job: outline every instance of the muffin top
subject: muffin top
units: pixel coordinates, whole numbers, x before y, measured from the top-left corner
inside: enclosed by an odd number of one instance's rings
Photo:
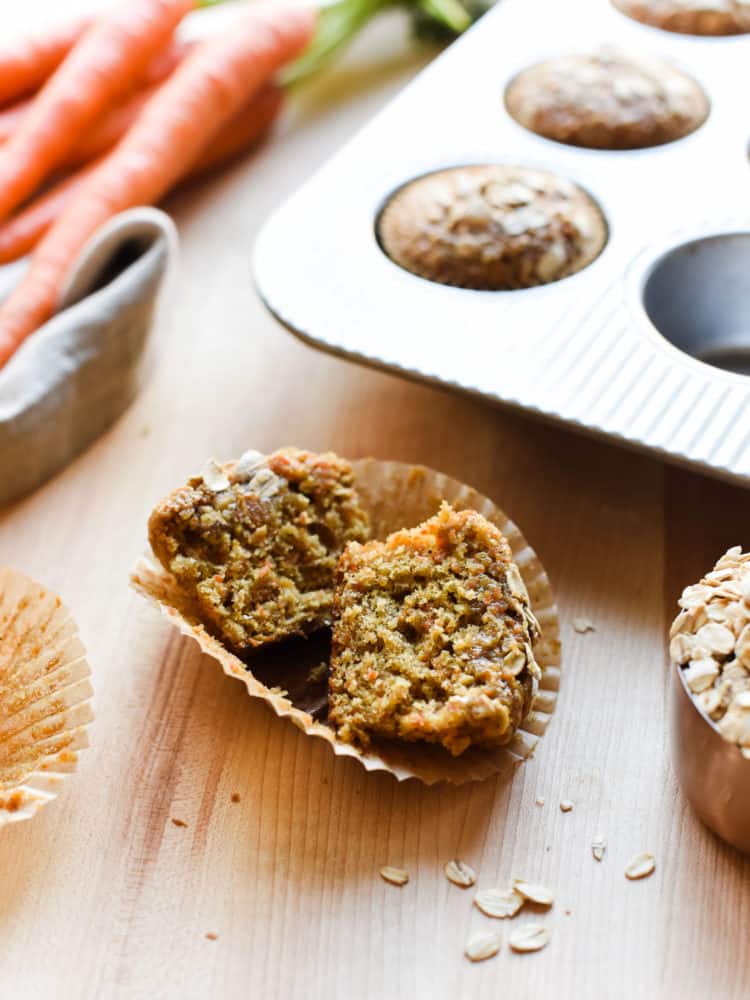
[[[591,198],[571,181],[538,169],[505,165],[471,165],[440,170],[417,178],[398,190],[385,206],[378,221],[378,238],[385,253],[401,267],[428,280],[469,289],[492,290],[520,289],[553,282],[584,268],[598,255],[606,242],[607,230],[602,214]]]
[[[672,32],[709,36],[731,35],[750,32],[750,0],[613,0],[614,5],[631,17],[644,23]]]
[[[663,62],[634,56],[611,49],[605,49],[595,53],[568,55],[532,66],[515,77],[506,91],[506,105],[509,112],[521,125],[547,138],[572,145],[600,149],[631,149],[660,145],[680,138],[692,132],[705,121],[709,108],[708,100],[699,85],[687,75]]]

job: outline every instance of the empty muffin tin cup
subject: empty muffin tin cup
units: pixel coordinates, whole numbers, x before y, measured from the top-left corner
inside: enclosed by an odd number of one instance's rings
[[[693,700],[685,682],[681,668],[672,662],[671,734],[674,766],[683,791],[699,818],[722,839],[742,852],[750,855],[750,760],[744,756],[740,748],[724,739],[717,728],[700,710]]]
[[[671,248],[652,264],[643,281],[642,294],[645,311],[652,324],[664,338],[681,351],[704,363],[742,375],[750,375],[750,298],[748,282],[750,271],[750,232],[742,231],[712,235],[694,239]]]

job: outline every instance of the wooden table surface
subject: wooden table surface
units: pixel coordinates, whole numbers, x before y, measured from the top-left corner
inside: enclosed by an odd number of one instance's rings
[[[665,635],[681,586],[697,578],[730,544],[750,545],[747,493],[453,395],[350,365],[306,348],[272,321],[253,290],[250,261],[254,235],[268,213],[417,71],[428,54],[409,54],[399,22],[372,31],[340,68],[310,90],[269,145],[248,161],[168,202],[182,237],[181,260],[157,323],[152,376],[139,400],[111,432],[38,493],[0,515],[0,557],[59,591],[76,616],[93,665],[97,716],[89,749],[59,799],[30,822],[3,830],[0,908],[0,996],[32,998],[410,998],[742,998],[750,994],[750,863],[703,829],[680,794],[669,759]],[[491,496],[519,523],[549,569],[563,618],[563,680],[558,710],[536,754],[509,783],[493,780],[456,789],[405,784],[338,758],[255,702],[128,588],[128,570],[145,545],[145,520],[154,501],[212,456],[232,457],[249,447],[268,449],[287,444],[424,463],[458,477]],[[498,927],[471,906],[472,895],[447,883],[442,865],[455,856],[475,866],[481,886],[507,885],[512,875],[542,881],[555,893],[549,948],[539,954],[515,955],[505,946],[497,957],[475,967],[461,953],[471,932]],[[3,12],[15,30],[59,7],[53,0],[36,0]],[[625,863],[643,849],[656,854],[657,872],[643,883],[625,881]],[[400,890],[377,876],[382,864],[404,866],[412,880]],[[604,862],[593,861],[589,842],[600,831],[609,843]],[[597,631],[580,636],[571,628],[573,616],[590,617]],[[565,797],[576,804],[566,815],[558,807]]]

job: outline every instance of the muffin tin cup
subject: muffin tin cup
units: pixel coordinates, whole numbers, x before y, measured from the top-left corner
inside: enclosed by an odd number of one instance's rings
[[[75,623],[59,598],[22,574],[7,568],[0,568],[0,827],[31,818],[40,808],[56,797],[66,776],[75,770],[79,751],[88,745],[87,728],[92,719],[90,671]]]
[[[686,245],[696,231],[717,234],[750,229],[748,126],[738,112],[737,96],[750,86],[747,36],[703,38],[656,30],[625,16],[606,0],[579,0],[575,18],[560,0],[503,0],[433,63],[274,214],[257,239],[253,266],[260,295],[279,320],[309,344],[352,360],[465,392],[732,481],[750,485],[750,388],[742,345],[719,343],[719,352],[693,357],[669,328],[658,329],[645,313],[644,280],[629,280],[642,264],[651,266],[667,240],[683,232]],[[376,239],[376,223],[386,199],[414,179],[455,165],[510,164],[544,170],[573,182],[593,198],[608,224],[609,240],[599,256],[580,271],[551,284],[511,291],[481,291],[444,286],[409,273],[385,256]],[[621,151],[566,146],[525,129],[508,114],[503,102],[508,83],[526,68],[559,55],[597,50],[607,45],[668,62],[694,79],[706,94],[711,108],[706,122],[686,137],[655,147]],[[691,288],[684,280],[673,285],[672,294],[687,305]]]
[[[722,839],[744,853],[750,854],[750,760],[744,756],[740,748],[725,740],[711,721],[704,716],[695,703],[684,681],[683,672],[677,664],[673,663],[669,667],[672,676],[671,709],[671,729],[674,766],[683,791],[699,818]]]
[[[499,527],[507,538],[528,591],[532,607],[542,629],[542,637],[534,649],[542,674],[539,691],[528,716],[507,747],[495,750],[470,749],[455,758],[440,746],[386,743],[366,751],[338,740],[332,728],[313,716],[325,714],[325,684],[310,678],[310,669],[322,651],[313,638],[278,645],[258,662],[257,655],[243,662],[208,633],[169,575],[146,558],[139,560],[130,580],[137,591],[155,603],[169,622],[198,643],[202,651],[218,661],[225,673],[244,682],[248,695],[265,701],[279,717],[288,718],[307,735],[325,741],[337,756],[356,758],[368,771],[387,771],[400,781],[414,777],[429,785],[444,781],[457,785],[499,774],[510,775],[518,764],[532,753],[546,729],[555,708],[560,679],[560,631],[558,611],[545,570],[517,527],[493,502],[465,484],[423,467],[366,459],[352,462],[359,494],[370,516],[374,538],[383,538],[398,528],[415,526],[435,513],[444,499],[457,509],[474,508]],[[286,693],[272,687],[274,679],[288,689]],[[261,661],[262,669],[253,666]]]

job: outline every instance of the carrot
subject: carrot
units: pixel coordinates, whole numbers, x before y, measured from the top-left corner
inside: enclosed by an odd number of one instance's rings
[[[26,98],[8,106],[8,107],[0,109],[0,142],[6,142],[18,128],[31,107],[32,102],[32,98]]]
[[[229,30],[197,46],[155,95],[126,136],[86,181],[39,245],[23,278],[0,308],[0,365],[4,364],[26,337],[54,312],[62,286],[75,258],[100,226],[116,214],[132,206],[156,203],[198,156],[202,148],[279,67],[302,52],[312,37],[315,18],[311,10],[253,6]]]
[[[131,125],[146,102],[153,94],[157,85],[169,76],[194,46],[194,42],[172,41],[164,51],[158,53],[148,66],[143,76],[134,81],[128,94],[120,102],[109,109],[84,134],[76,145],[58,166],[68,168],[88,162],[109,149],[118,141]],[[27,99],[0,110],[0,143],[8,141],[19,127],[34,101]]]
[[[0,150],[0,218],[5,217],[27,198],[61,161],[78,140],[79,135],[107,108],[132,86],[132,79],[145,71],[149,62],[166,44],[180,20],[195,4],[195,0],[128,0],[87,29],[62,64],[41,90],[18,129]]]
[[[0,105],[17,100],[39,88],[56,69],[91,23],[90,17],[53,27],[46,35],[18,40],[0,50]]]
[[[281,108],[283,97],[281,88],[273,84],[266,84],[243,109],[224,126],[185,174],[185,180],[191,180],[213,170],[252,146],[270,126]],[[96,165],[90,165],[63,179],[0,226],[0,264],[8,263],[29,253],[49,229],[81,187]]]
[[[267,131],[279,113],[283,104],[284,92],[278,84],[268,83],[211,139],[185,175],[185,179],[191,180],[209,173],[247,150]]]
[[[53,223],[73,195],[82,185],[86,176],[92,171],[94,164],[63,179],[37,198],[24,209],[0,226],[0,265],[17,259],[30,252]]]

